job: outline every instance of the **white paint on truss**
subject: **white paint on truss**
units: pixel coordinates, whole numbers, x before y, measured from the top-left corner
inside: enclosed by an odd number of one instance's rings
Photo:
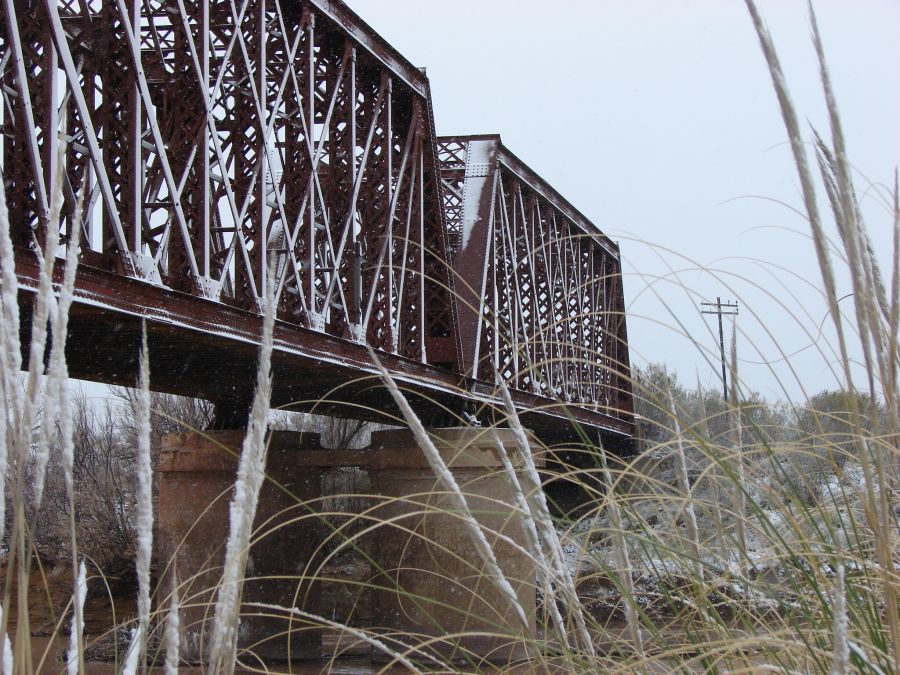
[[[578,230],[589,236],[594,243],[599,246],[615,260],[620,260],[620,255],[613,247],[608,237],[591,221],[579,212],[550,186],[527,166],[519,160],[505,147],[501,146],[497,161],[499,165],[513,174],[529,188],[538,194],[551,205],[554,210],[569,223]],[[534,174],[536,180],[524,173],[520,165],[526,170]]]
[[[373,57],[384,65],[398,78],[423,97],[427,95],[427,78],[398,52],[391,47],[378,44],[381,38],[370,34],[371,29],[357,16],[348,17],[342,16],[346,10],[346,6],[341,3],[337,3],[332,0],[310,0],[312,4],[321,12],[344,28],[359,46],[363,48]]]
[[[352,340],[358,343],[364,344],[366,335],[365,327],[360,323],[350,323],[348,327],[351,335]]]

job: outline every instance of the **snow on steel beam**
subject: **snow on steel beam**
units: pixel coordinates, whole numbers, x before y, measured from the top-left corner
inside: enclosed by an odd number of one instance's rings
[[[268,275],[274,274],[282,361],[285,398],[303,384],[327,384],[308,373],[331,373],[328,388],[373,372],[366,346],[375,348],[394,374],[460,408],[460,403],[496,403],[495,377],[510,383],[516,403],[536,425],[550,427],[570,414],[589,426],[628,435],[633,427],[626,387],[627,355],[618,249],[577,210],[504,147],[497,135],[436,141],[428,78],[338,0],[0,0],[0,154],[23,293],[33,286],[33,247],[43,245],[49,225],[58,226],[61,242],[79,230],[82,244],[77,301],[86,326],[101,320],[115,342],[117,324],[146,317],[157,340],[172,347],[155,380],[179,388],[187,366],[201,379],[207,369],[190,361],[195,337],[202,335],[209,361],[233,364],[234,388],[252,386],[253,358],[237,359],[256,338]],[[83,374],[107,382],[128,379],[118,366],[131,343],[116,343],[106,364],[95,364],[84,349]],[[64,166],[60,222],[49,224],[48,209],[60,156]],[[74,221],[79,191],[85,196],[82,218]]]
[[[84,249],[82,263],[259,314],[268,273],[274,272],[280,320],[406,358],[457,369],[458,351],[440,186],[434,151],[434,127],[427,79],[342,3],[326,0],[273,3],[269,0],[42,0],[3,0],[0,22],[0,149],[17,245],[23,248],[42,242],[59,138],[65,142],[64,204],[59,225],[61,237],[80,228]],[[86,196],[83,220],[72,223],[76,193],[83,187]]]
[[[341,26],[345,30],[363,47],[379,60],[421,96],[429,98],[428,81],[423,69],[418,68],[405,58],[344,3],[331,0],[309,0],[310,4]]]
[[[545,181],[508,150],[497,135],[438,138],[446,219],[455,277],[464,372],[471,378],[484,381],[501,380],[514,389],[580,407],[591,407],[630,423],[634,421],[619,250],[617,246]]]

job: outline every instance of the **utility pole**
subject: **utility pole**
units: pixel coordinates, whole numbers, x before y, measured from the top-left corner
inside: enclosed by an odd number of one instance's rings
[[[718,296],[715,303],[701,301],[701,314],[718,314],[718,323],[721,363],[723,391],[724,400],[728,402],[728,394],[726,374],[726,364],[724,344],[724,338],[722,318],[723,314],[735,316],[738,314],[738,302],[728,302],[722,303]]]

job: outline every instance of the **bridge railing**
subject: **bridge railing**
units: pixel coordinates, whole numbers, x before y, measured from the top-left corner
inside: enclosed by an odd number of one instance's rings
[[[79,228],[85,250],[82,263],[258,313],[270,273],[274,273],[280,319],[415,360],[456,368],[457,357],[442,209],[427,79],[342,4],[323,0],[295,2],[204,0],[4,0],[0,25],[0,68],[3,177],[18,246],[40,245],[50,221],[57,172],[63,164],[60,230],[64,237]],[[78,191],[85,192],[82,221],[72,222]]]
[[[438,150],[444,186],[444,201],[459,308],[463,366],[469,377],[492,381],[499,377],[513,389],[563,401],[632,423],[633,411],[619,248],[503,145],[498,136],[439,137]]]

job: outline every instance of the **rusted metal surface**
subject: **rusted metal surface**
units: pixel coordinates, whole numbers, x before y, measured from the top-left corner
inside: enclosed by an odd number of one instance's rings
[[[66,199],[61,227],[64,233],[81,226],[87,264],[255,312],[260,308],[269,273],[273,273],[281,319],[419,361],[428,361],[427,339],[451,336],[454,328],[444,259],[445,239],[433,153],[431,115],[424,76],[404,63],[336,3],[206,2],[26,2],[5,0],[4,43],[4,163],[11,214],[23,246],[47,223],[47,204],[59,148],[60,130],[65,129]],[[88,204],[81,223],[72,223],[74,193],[85,184]],[[456,365],[453,349],[444,349],[445,364]]]
[[[537,427],[550,428],[568,416],[615,436],[628,437],[634,429],[626,381],[627,357],[617,249],[586,225],[591,247],[568,234],[578,213],[497,143],[499,163],[482,162],[502,194],[486,205],[452,201],[453,166],[435,137],[428,79],[344,5],[334,1],[0,0],[0,148],[23,304],[27,306],[37,277],[33,250],[43,244],[47,227],[58,227],[63,242],[79,230],[83,246],[69,353],[73,375],[121,384],[133,381],[135,336],[142,318],[148,319],[156,387],[215,399],[243,398],[252,387],[256,345],[267,284],[273,284],[278,310],[275,393],[282,402],[297,396],[317,397],[337,386],[354,403],[373,371],[367,345],[412,390],[453,411],[496,401],[493,364]],[[562,228],[524,258],[522,245],[501,262],[519,271],[511,276],[486,257],[497,253],[518,225],[499,225],[520,202],[553,213]],[[474,207],[492,215],[480,260],[450,256],[461,240],[460,219]],[[470,309],[471,292],[455,298],[460,282],[482,284],[490,277],[492,293],[484,309]],[[515,287],[529,274],[547,278],[547,300],[530,300],[538,286]],[[577,299],[597,317],[585,322],[557,309]],[[61,218],[50,224],[57,174],[62,176]],[[575,288],[570,281],[595,266],[597,283]],[[543,349],[520,359],[520,341],[537,339]],[[527,329],[514,324],[521,313],[533,324],[539,314],[563,331],[540,322]],[[73,222],[78,192],[84,191],[84,215]],[[525,309],[533,302],[550,304],[536,313]],[[529,375],[526,363],[547,363]],[[460,260],[482,269],[460,269]],[[102,343],[106,357],[93,358]]]
[[[596,409],[607,415],[630,422],[633,418],[619,248],[501,143],[499,135],[438,138],[453,270],[458,294],[463,369],[472,379],[500,379],[513,389]]]

